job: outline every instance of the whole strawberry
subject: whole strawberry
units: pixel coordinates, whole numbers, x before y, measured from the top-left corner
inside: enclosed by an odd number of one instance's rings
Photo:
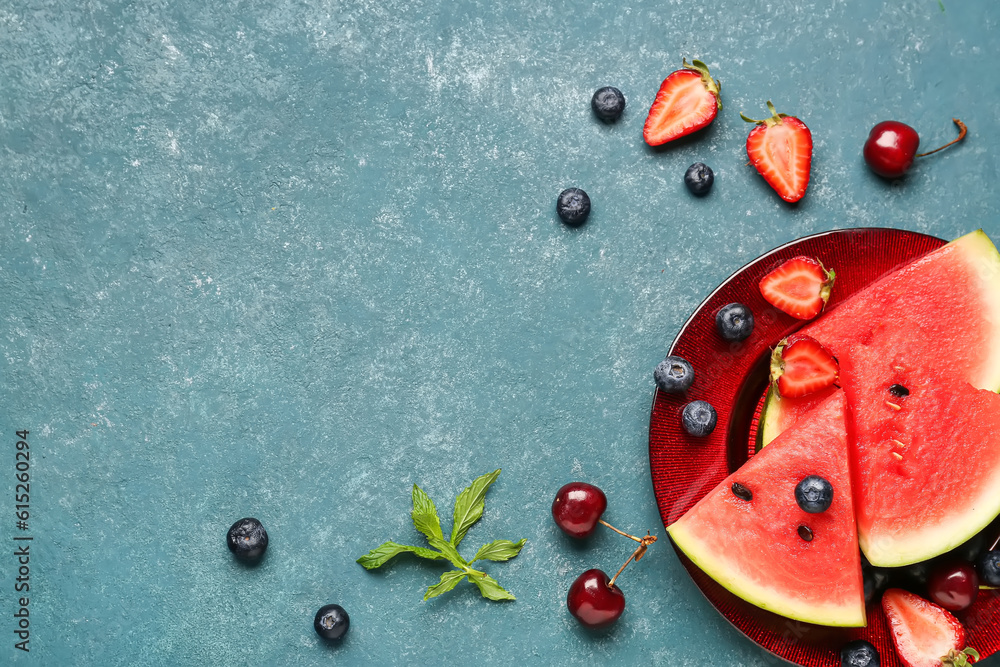
[[[810,130],[799,118],[776,112],[773,102],[767,101],[767,107],[773,116],[762,120],[751,119],[741,113],[743,120],[757,124],[747,138],[747,153],[751,162],[768,184],[786,201],[793,203],[798,201],[804,196],[809,182],[813,144]]]
[[[694,60],[689,65],[685,58],[682,62],[684,68],[673,72],[663,81],[648,114],[643,131],[644,140],[651,146],[658,146],[706,127],[713,121],[722,106],[719,95],[720,85],[710,74],[707,66],[701,60]]]

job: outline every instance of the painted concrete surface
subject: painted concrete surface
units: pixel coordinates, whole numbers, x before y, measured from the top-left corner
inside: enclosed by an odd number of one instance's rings
[[[552,524],[549,507],[557,487],[575,478],[595,483],[607,492],[611,524],[664,536],[649,480],[646,436],[654,366],[699,300],[738,267],[774,246],[809,233],[852,226],[890,226],[951,238],[980,226],[1000,241],[997,156],[1000,152],[1000,12],[992,0],[876,2],[758,0],[508,3],[416,1],[126,2],[44,0],[0,5],[0,211],[0,335],[3,540],[31,534],[30,655],[13,648],[15,562],[1,558],[0,656],[16,664],[558,664],[766,665],[767,655],[731,628],[697,592],[664,539],[620,578],[629,606],[613,632],[584,632],[565,611],[565,591],[577,574],[593,566],[613,571],[630,553],[629,543],[605,530],[586,544],[571,544]],[[354,564],[356,558],[386,539],[421,544],[408,516],[410,488],[417,482],[436,500],[449,526],[451,500],[474,476],[503,468],[464,550],[497,538],[529,540],[520,557],[486,568],[518,601],[491,604],[467,583],[432,601],[420,600],[444,566],[405,557],[373,574]],[[788,206],[746,165],[744,113],[761,118],[767,99],[809,124],[815,141],[812,182],[801,204]],[[646,148],[640,130],[659,83],[685,57],[703,59],[722,83],[724,109],[709,130],[661,149]],[[867,171],[859,153],[870,126],[889,117],[914,125],[928,148],[951,139],[953,115],[971,128],[966,142],[923,161],[903,181],[885,182]],[[256,569],[236,565],[223,544],[227,526],[242,516],[260,517],[272,537],[268,555]],[[28,429],[32,457],[29,530],[13,525],[17,429]],[[331,601],[347,608],[353,625],[341,646],[324,645],[310,627],[315,610]],[[589,191],[594,213],[582,229],[566,229],[553,214],[556,195],[570,185]],[[604,84],[621,88],[629,105],[619,123],[605,126],[590,113],[589,96]],[[715,169],[716,187],[704,200],[688,196],[681,176],[697,160]]]

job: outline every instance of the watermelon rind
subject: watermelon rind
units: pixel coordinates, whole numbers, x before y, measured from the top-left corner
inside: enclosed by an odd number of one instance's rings
[[[983,318],[991,323],[994,334],[991,339],[992,344],[982,351],[984,357],[980,376],[971,378],[970,382],[975,388],[988,389],[995,392],[1000,391],[1000,253],[987,235],[980,229],[951,242],[962,249],[968,262],[975,267],[982,286],[981,296],[983,300],[984,310]]]
[[[773,385],[769,384],[759,418],[756,436],[755,451],[759,451],[781,433],[780,423],[782,407],[779,405],[780,397],[774,389]]]
[[[833,391],[835,387],[826,388],[804,397],[792,399],[784,399],[772,384],[768,389],[758,422],[758,429],[756,434],[755,451],[759,451],[773,440],[792,424],[795,418],[800,418],[807,412],[827,398]],[[797,409],[795,412],[786,412],[786,403],[794,403]]]

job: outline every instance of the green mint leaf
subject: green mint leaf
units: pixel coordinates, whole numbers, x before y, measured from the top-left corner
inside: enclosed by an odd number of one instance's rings
[[[430,549],[400,544],[388,541],[357,559],[357,563],[369,570],[379,568],[392,558],[401,553],[412,553],[422,558],[437,560],[447,558],[444,554]]]
[[[438,584],[430,586],[425,593],[424,598],[425,601],[434,597],[436,597],[453,589],[458,583],[464,579],[467,573],[461,570],[452,570],[443,573]]]
[[[453,514],[453,522],[452,533],[450,541],[452,545],[457,546],[461,541],[471,526],[477,522],[482,516],[485,508],[485,495],[490,486],[495,482],[502,470],[498,469],[490,473],[484,474],[476,479],[456,497]]]
[[[483,597],[493,600],[516,600],[515,596],[501,587],[498,582],[485,573],[473,572],[468,574],[470,580],[478,586]]]
[[[438,538],[443,539],[443,535],[435,504],[427,494],[414,483],[412,494],[412,501],[413,507],[411,515],[415,527],[429,539]]]
[[[478,560],[506,561],[518,555],[526,542],[526,539],[522,539],[516,543],[506,540],[496,540],[488,544],[484,545],[479,549],[470,563],[474,563]]]
[[[468,564],[461,556],[454,546],[442,537],[428,537],[428,541],[431,546],[437,549],[457,568],[464,570],[468,568]]]
[[[459,552],[457,546],[472,525],[483,517],[485,506],[485,496],[488,490],[502,472],[498,469],[476,479],[456,497],[451,540],[444,537],[436,507],[433,501],[418,485],[413,485],[411,515],[414,525],[426,538],[431,548],[417,547],[388,541],[357,559],[358,563],[370,570],[380,567],[401,553],[410,553],[424,559],[449,561],[455,569],[442,574],[439,582],[426,590],[424,600],[433,598],[452,590],[463,578],[469,578],[479,589],[483,597],[494,600],[515,600],[514,596],[499,585],[497,581],[484,572],[472,568]],[[506,561],[518,555],[527,541],[523,539],[517,542],[506,540],[496,540],[482,546],[477,552],[474,560],[495,561]]]

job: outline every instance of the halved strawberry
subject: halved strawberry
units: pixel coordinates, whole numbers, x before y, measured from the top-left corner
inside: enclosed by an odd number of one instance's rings
[[[839,364],[830,352],[814,338],[803,334],[796,334],[784,339],[777,345],[772,353],[770,366],[771,380],[783,398],[797,398],[831,386],[837,379],[839,372]]]
[[[882,606],[888,618],[891,632],[898,656],[907,667],[940,667],[944,665],[960,666],[969,664],[968,658],[978,659],[978,653],[973,649],[963,649],[965,642],[965,629],[953,615],[943,608],[907,591],[893,588],[883,593]]]
[[[762,120],[751,119],[741,113],[742,119],[757,124],[747,138],[747,153],[750,161],[771,187],[786,201],[795,203],[804,196],[809,182],[813,144],[810,129],[796,117],[777,113],[772,103],[768,100],[767,105],[772,117]]]
[[[826,269],[817,259],[799,256],[788,260],[762,278],[759,285],[762,296],[773,306],[797,319],[807,320],[817,316],[822,311],[829,299],[836,276],[835,271]]]
[[[643,131],[644,140],[651,146],[661,145],[705,127],[713,121],[722,106],[719,96],[720,84],[710,76],[708,68],[702,61],[695,60],[689,65],[685,58],[682,62],[684,68],[671,73],[662,83],[648,114]]]

